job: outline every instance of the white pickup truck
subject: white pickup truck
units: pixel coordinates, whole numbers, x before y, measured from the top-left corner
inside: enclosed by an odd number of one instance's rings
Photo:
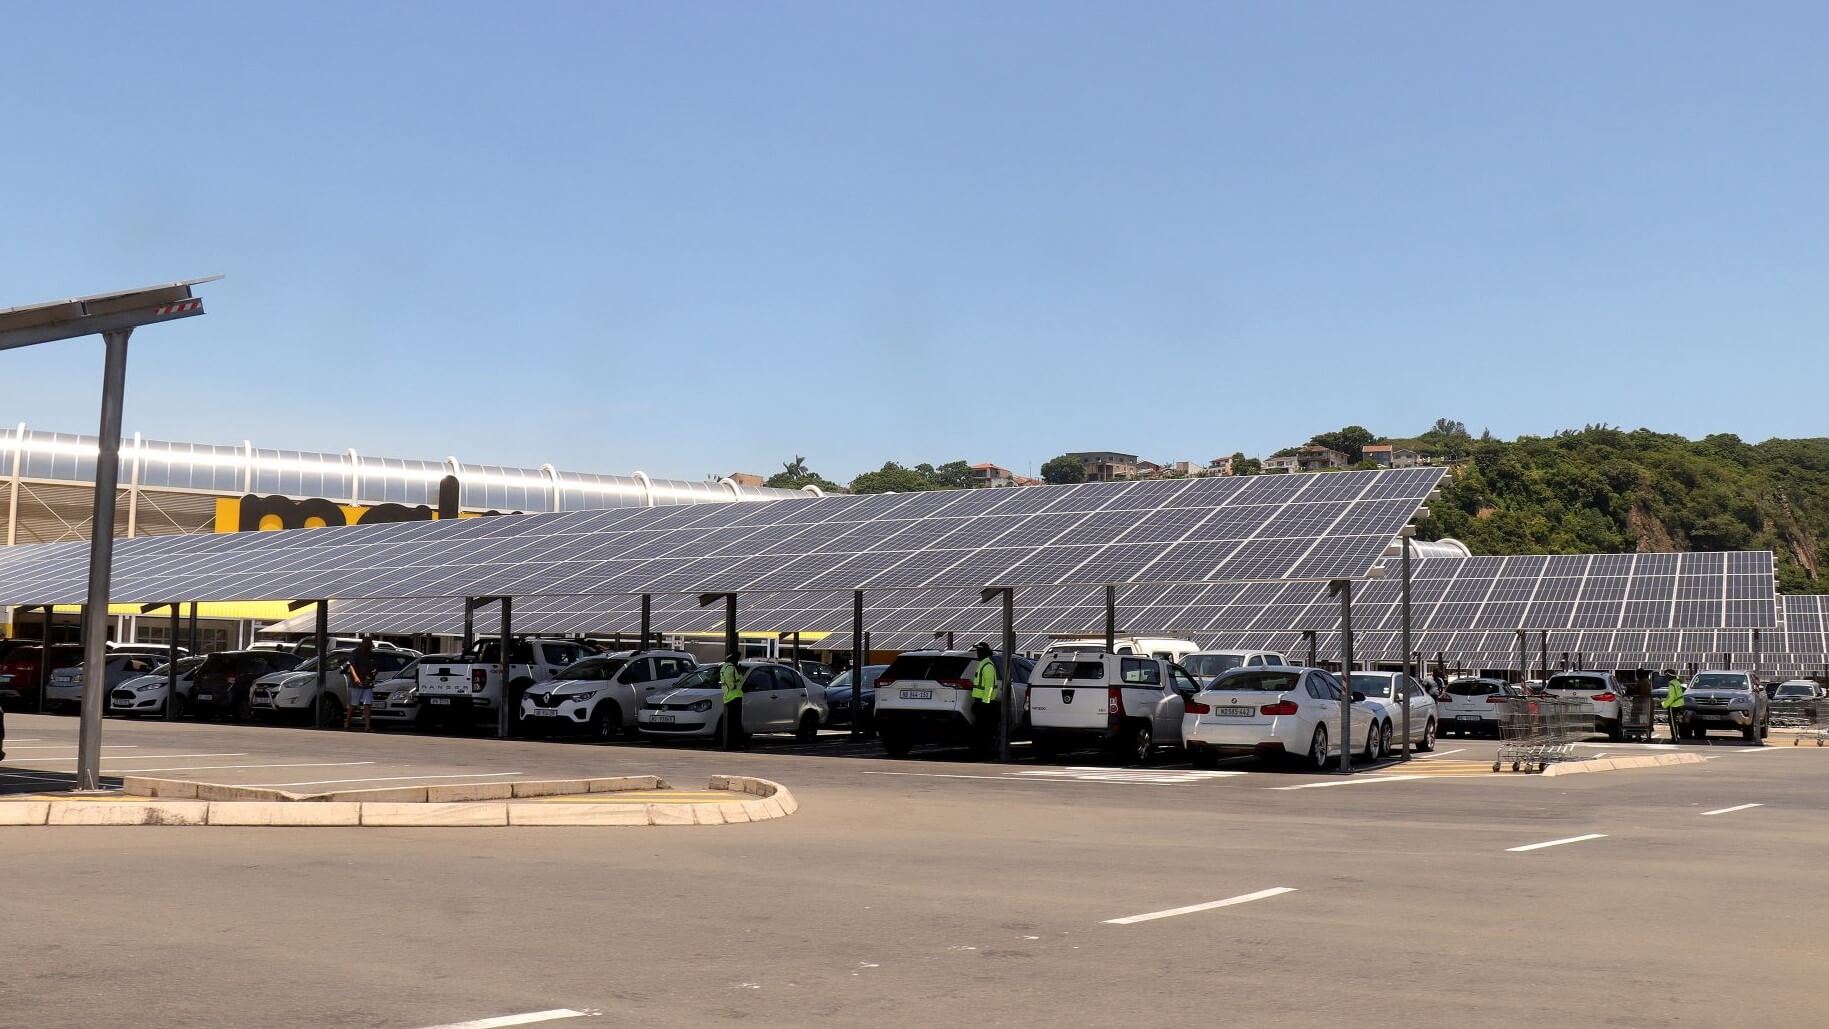
[[[479,640],[457,661],[421,661],[418,670],[418,695],[422,719],[434,723],[455,722],[461,724],[475,718],[496,718],[503,702],[503,690],[500,642],[494,639]],[[590,652],[574,640],[518,638],[513,641],[509,666],[508,703],[518,716],[521,695],[529,686],[553,680],[557,674]]]

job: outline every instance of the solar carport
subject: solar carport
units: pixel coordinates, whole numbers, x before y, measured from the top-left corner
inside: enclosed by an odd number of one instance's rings
[[[722,604],[733,650],[744,594],[851,592],[853,647],[861,647],[871,592],[969,589],[1001,605],[1004,650],[1014,652],[1018,591],[1081,586],[1105,590],[1235,583],[1326,583],[1349,612],[1354,581],[1368,579],[1441,481],[1442,468],[1368,472],[1100,483],[1069,486],[836,497],[757,504],[579,512],[257,533],[142,538],[117,543],[111,593],[115,601],[163,606],[193,601],[283,600],[319,604],[321,628],[327,627],[328,599],[455,598],[471,609],[496,604],[502,636],[513,635],[513,601],[523,596],[695,596],[700,605]],[[88,547],[79,543],[16,548],[0,555],[0,598],[23,605],[83,604]],[[501,732],[508,733],[508,704],[503,704]]]

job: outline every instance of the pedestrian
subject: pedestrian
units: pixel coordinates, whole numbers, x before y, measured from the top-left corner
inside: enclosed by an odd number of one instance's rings
[[[974,675],[972,698],[974,728],[981,752],[988,754],[996,739],[996,733],[1002,713],[999,703],[999,674],[990,646],[982,641],[973,649],[979,663]]]
[[[1667,694],[1661,705],[1665,710],[1670,724],[1672,743],[1677,742],[1680,738],[1681,713],[1686,704],[1685,685],[1678,673],[1672,670],[1667,670]]]
[[[346,670],[350,682],[343,729],[351,729],[351,720],[357,707],[361,708],[364,731],[372,731],[373,686],[376,672],[376,664],[373,639],[370,635],[364,633],[348,662]]]
[[[745,737],[742,726],[743,710],[742,673],[739,662],[739,655],[733,651],[727,655],[719,673],[719,681],[722,688],[723,720],[723,749],[730,751],[741,749]]]

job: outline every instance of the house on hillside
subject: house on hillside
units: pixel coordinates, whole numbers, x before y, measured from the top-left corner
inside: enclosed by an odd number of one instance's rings
[[[1015,484],[1015,476],[1010,470],[991,463],[982,463],[969,466],[973,486],[991,488],[1009,486]]]
[[[1296,455],[1274,456],[1263,460],[1262,465],[1265,472],[1293,473],[1300,470],[1300,462]]]
[[[1362,460],[1371,461],[1383,467],[1392,467],[1393,461],[1393,446],[1389,444],[1370,444],[1362,448]]]
[[[1114,452],[1074,452],[1064,456],[1081,463],[1085,481],[1110,481],[1134,479],[1138,477],[1139,459],[1137,455]]]
[[[1347,455],[1326,447],[1311,444],[1302,448],[1295,457],[1300,470],[1306,472],[1345,468],[1347,464]]]
[[[1233,459],[1229,457],[1211,459],[1207,465],[1205,474],[1219,476],[1230,476],[1234,474]]]

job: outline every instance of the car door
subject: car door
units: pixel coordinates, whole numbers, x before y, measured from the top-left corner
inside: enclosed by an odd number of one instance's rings
[[[1337,714],[1339,692],[1325,672],[1311,671],[1305,675],[1303,684],[1298,693],[1297,700],[1302,732],[1305,738],[1312,739],[1317,725],[1328,720],[1330,715]],[[1330,743],[1337,745],[1338,725],[1330,725],[1329,732]],[[1306,751],[1306,742],[1302,744]]]
[[[1186,711],[1186,704],[1199,690],[1199,685],[1191,674],[1179,665],[1169,664],[1168,669],[1168,688],[1159,709],[1160,714],[1157,722],[1156,737],[1159,742],[1181,741],[1181,731]]]
[[[771,727],[774,714],[771,709],[776,701],[777,684],[771,669],[765,666],[748,669],[743,682],[743,710],[742,715],[744,731],[750,733],[773,731]]]
[[[772,669],[776,680],[776,689],[774,697],[775,725],[776,731],[793,731],[797,728],[804,701],[807,697],[806,680],[794,670],[783,666],[777,666]]]

